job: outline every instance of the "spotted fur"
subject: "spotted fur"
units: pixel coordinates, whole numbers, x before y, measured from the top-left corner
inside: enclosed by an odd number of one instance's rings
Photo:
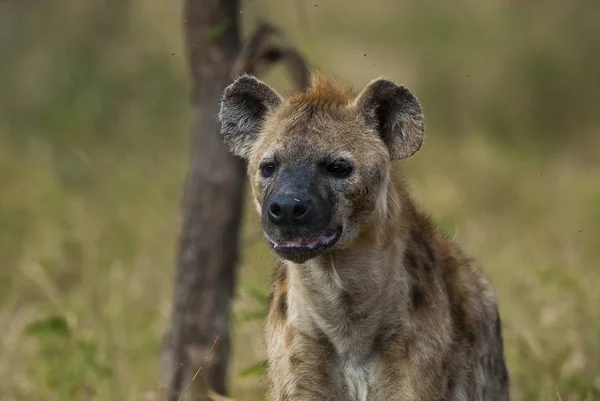
[[[405,88],[383,78],[375,80],[358,94],[317,72],[309,89],[283,98],[265,84],[250,76],[242,76],[225,91],[220,114],[225,139],[235,153],[248,160],[248,175],[267,238],[276,234],[264,220],[263,205],[285,173],[277,173],[269,180],[260,174],[260,164],[271,160],[284,167],[304,166],[314,173],[311,183],[320,196],[332,203],[332,221],[341,224],[343,231],[338,243],[331,249],[300,263],[281,258],[274,273],[270,307],[265,329],[271,397],[276,401],[317,400],[348,401],[387,400],[507,401],[509,397],[509,379],[504,359],[502,328],[494,292],[473,261],[455,242],[446,236],[414,202],[394,161],[409,157],[421,148],[424,130],[422,111],[417,99]],[[343,180],[333,180],[318,174],[319,163],[341,157],[350,161],[354,167],[353,175]]]

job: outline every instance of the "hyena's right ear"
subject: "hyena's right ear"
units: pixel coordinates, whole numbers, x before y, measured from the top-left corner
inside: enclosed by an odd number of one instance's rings
[[[282,98],[270,87],[253,76],[245,74],[238,78],[224,90],[220,105],[219,118],[221,125],[221,133],[224,137],[226,143],[234,154],[243,158],[247,158],[252,146],[258,138],[258,134],[269,111],[281,104]]]

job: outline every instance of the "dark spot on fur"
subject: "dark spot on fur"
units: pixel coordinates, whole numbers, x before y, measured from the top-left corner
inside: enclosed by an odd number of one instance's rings
[[[295,355],[291,355],[289,360],[290,364],[293,368],[296,368],[302,364],[302,359]]]
[[[284,316],[287,314],[287,294],[288,293],[284,292],[279,295],[278,304],[278,310],[281,315]]]
[[[322,347],[328,349],[333,347],[331,343],[325,334],[325,333],[319,330],[309,336],[309,335],[301,331],[296,331],[295,336],[299,338],[302,342],[315,343]]]
[[[353,300],[351,295],[348,291],[343,291],[341,295],[341,299],[343,304],[343,308],[348,312],[352,311]]]
[[[382,353],[386,352],[389,348],[391,344],[395,344],[399,341],[400,333],[387,330],[388,329],[382,329],[380,333],[375,338],[373,341],[372,348],[373,352],[378,353]]]
[[[475,345],[476,339],[476,335],[474,331],[475,330],[468,330],[466,334],[467,339],[470,345],[473,346]]]
[[[317,339],[317,342],[319,345],[328,349],[332,348],[333,346],[327,337],[324,333],[321,333]]]
[[[354,300],[352,295],[348,291],[344,291],[341,296],[341,298],[345,312],[351,322],[357,322],[362,320],[366,318],[367,316],[365,312],[361,310],[357,310],[354,306]]]
[[[374,338],[372,346],[372,351],[377,354],[383,352],[384,348],[383,334],[380,333]]]
[[[420,309],[425,303],[425,296],[422,290],[419,286],[414,286],[412,290],[412,304],[414,309]]]
[[[411,235],[416,249],[420,249],[424,251],[427,256],[428,260],[423,263],[430,269],[435,268],[436,264],[436,258],[435,253],[433,249],[427,240],[422,234],[422,233],[415,229],[411,229]]]
[[[273,274],[272,279],[272,289],[269,294],[268,300],[270,305],[277,307],[277,311],[284,317],[287,312],[287,271],[283,265],[279,264]],[[277,302],[277,305],[273,305],[273,302]]]
[[[407,249],[407,251],[405,255],[406,261],[408,266],[411,270],[416,268],[418,265],[415,253],[411,250]]]
[[[451,373],[449,376],[448,374],[447,391],[447,392],[449,396],[452,394],[456,387],[456,383]]]
[[[456,304],[451,307],[451,313],[455,328],[455,333],[459,338],[463,338],[467,340],[471,345],[475,343],[475,335],[472,329],[467,328],[467,318],[464,311],[459,304]]]

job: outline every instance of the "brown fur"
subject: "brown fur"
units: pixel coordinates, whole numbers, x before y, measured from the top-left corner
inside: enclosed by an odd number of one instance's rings
[[[283,99],[259,80],[243,77],[225,91],[221,114],[224,135],[234,152],[248,159],[248,173],[258,211],[263,215],[263,227],[268,238],[276,238],[279,233],[265,222],[263,206],[279,178],[265,179],[260,172],[261,163],[275,159],[280,170],[302,166],[312,169],[317,194],[333,199],[333,221],[343,225],[341,237],[334,247],[300,263],[282,258],[274,274],[271,305],[265,328],[271,397],[275,400],[450,400],[507,401],[509,381],[504,359],[501,323],[493,291],[466,254],[434,225],[430,218],[416,206],[400,173],[391,160],[409,157],[420,148],[423,136],[423,123],[419,104],[409,91],[383,79],[373,81],[359,95],[316,72],[310,88]],[[350,160],[354,168],[352,175],[342,180],[324,177],[317,171],[320,161],[341,157]]]

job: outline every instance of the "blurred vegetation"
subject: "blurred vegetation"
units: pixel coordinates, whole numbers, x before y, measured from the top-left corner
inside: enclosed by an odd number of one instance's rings
[[[51,2],[0,1],[0,328],[0,399],[5,400],[158,400],[158,358],[161,338],[168,316],[182,185],[188,163],[191,114],[187,70],[181,34],[181,3],[146,0],[69,2],[58,0]],[[416,197],[478,260],[498,292],[505,329],[506,349],[515,400],[600,400],[600,247],[600,78],[600,3],[593,0],[551,1],[373,1],[282,2],[252,0],[240,10],[247,32],[258,18],[268,18],[284,28],[312,62],[359,88],[381,74],[408,85],[420,98],[426,113],[427,139],[422,151],[404,164]],[[245,249],[236,305],[234,364],[231,373],[234,395],[245,400],[262,399],[265,388],[261,365],[262,347],[259,318],[263,315],[272,257],[260,242]],[[266,78],[282,90],[288,85],[279,69]],[[244,231],[248,236],[256,231],[255,217],[249,206]]]

